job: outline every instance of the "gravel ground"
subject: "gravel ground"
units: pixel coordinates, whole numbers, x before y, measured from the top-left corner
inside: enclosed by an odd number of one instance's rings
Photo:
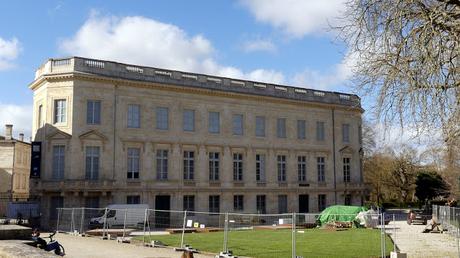
[[[133,244],[118,243],[114,240],[103,240],[97,237],[81,237],[60,233],[62,234],[57,234],[55,238],[64,246],[66,253],[65,257],[74,258],[84,258],[88,257],[95,258],[141,258],[177,258],[181,257],[182,252],[177,252],[170,248],[155,248],[140,246]],[[215,257],[213,255],[194,254],[194,258],[204,258]],[[45,232],[44,236],[47,236]]]
[[[393,240],[396,239],[396,244],[402,253],[407,253],[409,258],[418,257],[459,257],[456,238],[447,233],[440,234],[438,233],[421,233],[425,229],[425,225],[408,225],[406,221],[397,221],[394,223],[390,222],[386,230],[390,235]],[[393,246],[391,246],[387,248],[393,250]],[[394,232],[394,228],[396,228],[396,235]]]

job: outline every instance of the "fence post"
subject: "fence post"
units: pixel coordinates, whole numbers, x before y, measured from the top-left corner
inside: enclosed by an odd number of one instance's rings
[[[291,235],[292,241],[292,258],[296,258],[297,257],[296,254],[296,213],[292,213],[292,237]]]
[[[378,219],[380,219],[381,235],[380,233],[381,247],[381,257],[385,257],[384,249],[384,245],[383,241],[385,240],[384,235],[384,229],[382,225],[382,221],[383,221],[382,217],[383,213],[379,213],[378,215]]]
[[[145,209],[144,219],[143,230],[143,244],[145,247],[146,243],[145,241],[146,227],[147,213],[148,209]],[[149,240],[150,242],[150,239]]]
[[[225,213],[224,222],[224,236],[223,251],[226,253],[228,253],[228,212]]]
[[[80,213],[82,213],[81,218],[80,233],[81,234],[83,234],[83,228],[84,220],[85,212],[85,208],[81,208],[82,212]]]
[[[76,208],[72,208],[71,216],[71,220],[70,231],[73,235],[75,229],[75,225],[74,222],[75,224],[74,217],[74,209]]]
[[[395,214],[393,214],[393,225],[394,229],[393,238],[393,251],[396,252],[397,252],[396,247],[396,225],[395,218]]]
[[[181,248],[184,248],[184,238],[186,223],[187,214],[187,210],[184,211],[183,224],[182,230],[181,243]]]
[[[56,230],[56,232],[60,233],[59,232],[59,225],[62,209],[63,208],[57,208],[57,212],[58,210],[57,215]]]
[[[125,234],[126,226],[127,214],[128,210],[126,207],[124,217],[123,229],[123,233],[122,238],[124,242]]]
[[[105,239],[107,231],[106,232],[107,228],[107,216],[108,210],[109,209],[105,208],[104,219],[103,229],[103,233],[102,238]]]

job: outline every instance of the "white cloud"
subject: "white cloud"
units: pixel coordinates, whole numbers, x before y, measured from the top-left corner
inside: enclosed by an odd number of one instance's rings
[[[235,67],[222,65],[215,60],[215,51],[210,41],[202,35],[189,36],[186,32],[174,25],[139,16],[118,17],[110,16],[101,16],[93,13],[90,17],[76,33],[73,37],[60,41],[60,50],[66,54],[113,60],[121,62],[196,72],[216,74],[217,75],[247,79],[257,78],[263,81],[277,83],[282,83],[284,79],[280,72],[261,69],[245,72]],[[260,75],[264,75],[263,79]]]
[[[8,40],[0,37],[0,71],[8,69],[14,67],[14,63],[13,62],[18,56],[21,50],[19,41],[15,38]]]
[[[302,37],[308,34],[323,32],[327,29],[329,24],[337,24],[337,18],[345,8],[346,0],[329,0],[325,1],[313,0],[240,0],[241,4],[247,8],[255,17],[257,21],[270,24],[272,26],[283,31],[287,34],[294,37]]]
[[[277,48],[276,47],[271,40],[265,39],[256,39],[254,40],[249,40],[243,43],[242,47],[245,52],[254,52],[259,51],[272,52],[276,52]]]
[[[320,71],[312,69],[306,69],[298,73],[293,76],[292,83],[295,85],[324,90],[333,90],[338,86],[346,86],[347,81],[352,78],[353,72],[353,67],[357,61],[355,55],[347,54],[341,62],[337,64],[331,69],[327,71]]]
[[[31,135],[32,110],[32,106],[24,105],[24,106],[12,104],[8,104],[0,103],[0,135],[4,135],[4,124],[13,124],[13,133],[16,137],[20,133],[24,133],[26,137],[25,139],[29,139]]]

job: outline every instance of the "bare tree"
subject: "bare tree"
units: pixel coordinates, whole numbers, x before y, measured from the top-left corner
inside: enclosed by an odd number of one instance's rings
[[[349,0],[343,19],[342,26],[337,28],[340,32],[340,38],[348,45],[351,57],[356,60],[354,68],[355,82],[362,94],[369,95],[377,99],[375,109],[378,116],[386,125],[397,122],[403,127],[408,124],[415,127],[419,133],[442,129],[445,142],[452,142],[460,138],[460,0]]]

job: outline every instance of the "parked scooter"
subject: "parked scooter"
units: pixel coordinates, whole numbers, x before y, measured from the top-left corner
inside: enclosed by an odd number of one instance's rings
[[[38,229],[34,229],[32,233],[32,240],[34,241],[33,246],[34,246],[49,252],[53,250],[55,254],[60,256],[64,256],[65,255],[65,251],[64,247],[55,240],[53,240],[53,238],[56,233],[56,231],[55,231],[50,235],[45,238],[49,238],[51,240],[47,243],[43,238],[40,237],[40,233]]]

